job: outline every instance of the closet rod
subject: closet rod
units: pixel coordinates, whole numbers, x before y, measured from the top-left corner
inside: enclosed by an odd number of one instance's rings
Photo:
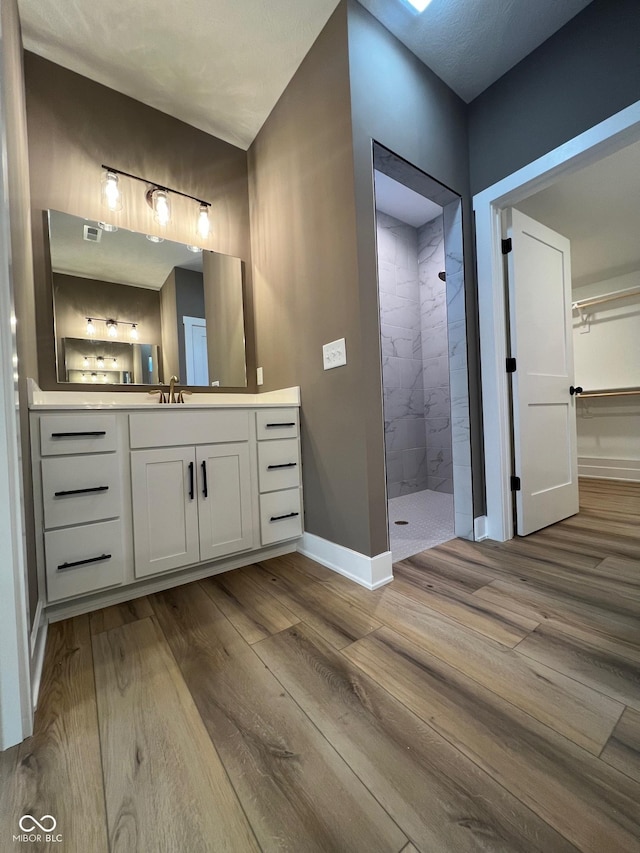
[[[640,295],[640,287],[636,287],[611,293],[611,294],[576,301],[572,303],[572,309],[577,309],[610,301],[618,300],[637,295]]]
[[[621,396],[629,396],[640,395],[640,388],[633,388],[635,389],[615,390],[591,391],[580,392],[578,399],[598,397]]]

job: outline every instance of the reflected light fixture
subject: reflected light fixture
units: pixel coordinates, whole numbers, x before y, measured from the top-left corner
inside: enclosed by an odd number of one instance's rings
[[[86,355],[83,359],[83,367],[89,367],[89,359]]]
[[[97,382],[98,376],[97,378],[97,373],[93,372],[91,374],[91,381],[93,382]]]
[[[106,324],[107,328],[107,333],[109,337],[118,337],[118,325],[116,321],[112,320],[107,320]]]
[[[187,245],[186,247],[188,251],[192,252],[193,253],[200,253],[203,251],[200,247],[193,245]]]
[[[95,327],[91,318],[87,318],[87,322],[86,331],[87,335],[94,335],[96,330],[95,331]]]
[[[105,364],[105,361],[103,356],[98,356],[96,359],[96,364],[98,368],[104,368]]]
[[[101,183],[101,190],[102,202],[110,211],[115,212],[120,211],[123,205],[122,198],[122,194],[119,185],[119,178],[117,173],[111,169],[105,168]]]
[[[153,243],[160,243],[164,241],[164,238],[155,235],[147,234],[146,239]]]
[[[112,360],[112,364],[114,369],[117,367],[117,359],[115,356]]]
[[[139,336],[137,325],[138,324],[132,324],[130,332],[130,337],[134,340],[138,340]],[[114,365],[115,363],[115,358],[114,360]]]

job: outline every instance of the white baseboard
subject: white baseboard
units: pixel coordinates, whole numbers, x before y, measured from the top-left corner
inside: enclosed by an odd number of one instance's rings
[[[312,534],[305,532],[298,545],[299,552],[330,569],[371,590],[393,581],[392,564],[392,555],[390,551],[371,557],[365,555]]]
[[[482,541],[488,538],[487,527],[487,515],[481,516],[474,519],[474,542]]]
[[[640,460],[619,459],[615,459],[595,457],[578,457],[578,472],[580,477],[607,479],[635,481],[640,481]]]
[[[44,660],[48,624],[44,614],[44,604],[43,600],[39,600],[36,610],[30,638],[31,670],[31,682],[32,704],[34,712],[37,706]]]

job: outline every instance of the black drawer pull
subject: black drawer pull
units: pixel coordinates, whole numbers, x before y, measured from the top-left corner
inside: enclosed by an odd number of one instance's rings
[[[289,462],[289,463],[270,465],[267,466],[267,470],[280,469],[296,467],[298,463],[294,462]]]
[[[190,462],[188,467],[189,469],[189,476],[190,480],[189,491],[189,496],[190,500],[194,500],[194,463]]]
[[[201,463],[203,479],[203,495],[206,499],[208,496],[207,470],[206,467],[206,460]]]
[[[92,487],[79,489],[58,491],[54,493],[54,497],[84,494],[89,493],[106,492],[109,488],[108,484],[103,486]]]
[[[68,432],[59,432],[51,433],[51,438],[76,437],[91,437],[102,436],[106,435],[105,429],[100,431],[90,431]]]
[[[103,555],[72,562],[66,562],[57,566],[57,570],[60,571],[76,567],[83,565],[90,564],[111,559],[112,555],[110,554],[101,554]]]
[[[299,516],[299,512],[292,512],[287,514],[278,516],[274,516],[270,517],[270,522],[272,522]]]
[[[282,427],[293,427],[297,424],[294,422],[284,422],[280,423],[268,423],[266,424],[266,428]]]

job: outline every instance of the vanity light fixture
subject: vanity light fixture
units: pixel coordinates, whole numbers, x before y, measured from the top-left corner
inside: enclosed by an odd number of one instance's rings
[[[154,212],[154,220],[162,227],[166,227],[171,219],[171,215],[170,204],[167,191],[160,188],[152,188],[147,193],[146,198],[147,202],[152,208]]]
[[[96,364],[98,368],[104,368],[105,364],[105,361],[103,356],[98,356],[96,359]]]
[[[116,321],[110,319],[106,321],[107,333],[109,337],[118,337],[118,325]]]
[[[121,325],[130,327],[130,335],[132,339],[137,340],[139,336],[138,323],[129,321],[117,320],[111,318],[87,317],[87,325],[86,329],[87,335],[96,335],[96,329],[95,323],[100,322],[106,325],[107,335],[112,338],[118,337]]]
[[[114,369],[117,367],[117,359],[115,356],[112,360],[112,365]]]
[[[83,367],[87,368],[88,366],[89,368],[89,357],[85,356],[83,359]]]
[[[134,340],[138,340],[139,336],[137,325],[138,324],[132,324],[130,332],[130,337]],[[115,360],[114,358],[114,362],[115,364]]]
[[[102,177],[101,184],[101,190],[102,202],[110,211],[115,212],[120,211],[123,205],[122,198],[122,194],[119,185],[119,177],[115,170],[103,167],[105,170]]]
[[[87,322],[86,331],[87,335],[94,335],[96,330],[93,322],[92,318],[87,318]]]
[[[198,211],[196,225],[196,231],[203,240],[209,236],[211,228],[209,217],[210,203],[191,195],[150,181],[146,179],[103,164],[102,193],[103,203],[112,211],[122,210],[122,195],[118,185],[119,175],[147,184],[147,190],[144,197],[153,211],[155,221],[162,227],[166,227],[171,219],[171,209],[170,194],[179,195],[185,198],[190,199],[198,204]],[[112,226],[102,229],[107,231],[116,227]],[[160,242],[161,238],[151,242]],[[104,227],[102,222],[99,227]]]
[[[93,372],[91,374],[91,381],[95,383],[95,381],[96,383],[98,378],[97,373]]]

